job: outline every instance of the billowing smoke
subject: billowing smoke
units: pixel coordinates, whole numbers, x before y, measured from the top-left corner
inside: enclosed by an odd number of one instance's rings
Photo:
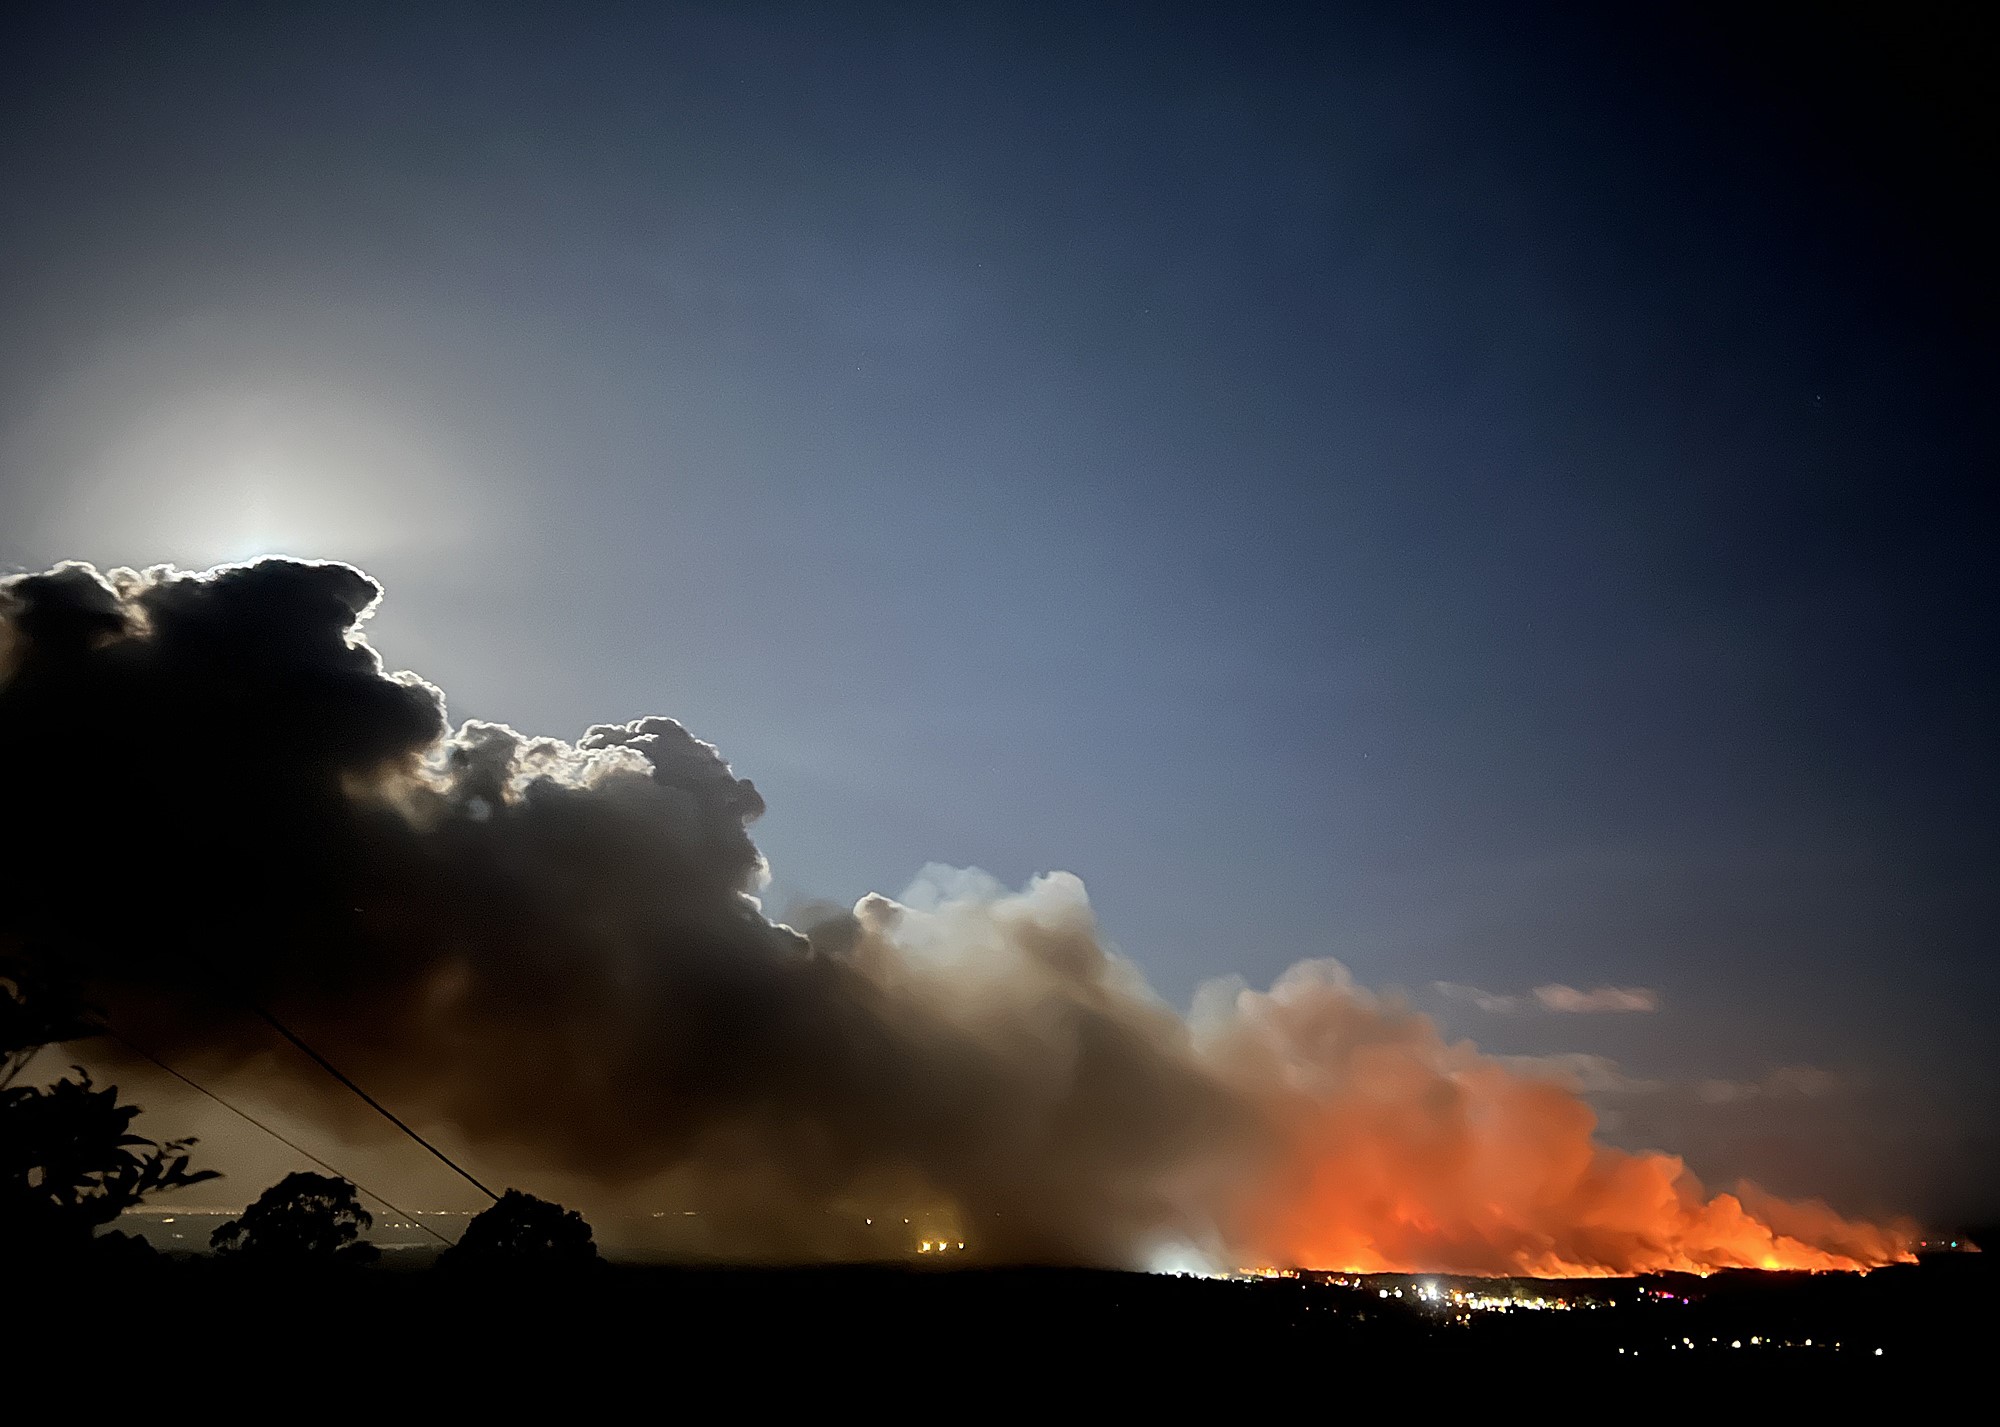
[[[1591,1111],[1571,1088],[1442,1040],[1430,1020],[1354,987],[1334,963],[1304,963],[1265,994],[1218,984],[1183,1019],[1099,939],[1081,883],[1057,873],[1013,894],[977,874],[931,870],[900,903],[873,895],[800,931],[767,920],[754,898],[764,867],[746,829],[765,805],[711,748],[665,717],[591,728],[573,744],[476,722],[449,729],[440,692],[410,673],[387,674],[359,631],[381,590],[349,565],[270,560],[197,574],[65,566],[0,582],[0,733],[11,791],[0,825],[0,949],[83,982],[135,1036],[207,1073],[298,1073],[297,1091],[359,1133],[366,1111],[324,1076],[272,1059],[259,1005],[286,1018],[409,1119],[444,1126],[497,1164],[546,1168],[629,1208],[672,1192],[715,1210],[744,1257],[844,1256],[871,1250],[859,1227],[873,1213],[942,1215],[988,1259],[1140,1264],[1160,1254],[1332,1267],[1585,1272],[1736,1265],[1853,1266],[1899,1257],[1904,1237],[1811,1206],[1704,1192],[1672,1157],[1626,1155],[1595,1143]]]
[[[1337,962],[1307,962],[1288,971],[1268,994],[1214,987],[1194,1015],[1208,1063],[1258,1109],[1285,1149],[1245,1201],[1236,1241],[1273,1262],[1339,1266],[1366,1271],[1439,1269],[1557,1276],[1650,1270],[1704,1271],[1719,1267],[1850,1268],[1904,1257],[1911,1231],[1847,1222],[1820,1204],[1780,1201],[1749,1186],[1710,1198],[1673,1155],[1628,1153],[1596,1143],[1594,1114],[1567,1073],[1541,1073],[1442,1039],[1430,1019],[1357,988]]]

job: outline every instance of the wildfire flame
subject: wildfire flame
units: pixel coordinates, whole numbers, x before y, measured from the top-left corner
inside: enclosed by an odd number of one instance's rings
[[[1677,1156],[1626,1152],[1597,1142],[1595,1112],[1572,1088],[1483,1055],[1468,1043],[1447,1044],[1430,1019],[1358,988],[1331,962],[1296,968],[1269,993],[1239,992],[1209,1052],[1279,1128],[1280,1146],[1269,1182],[1248,1197],[1242,1235],[1257,1261],[1339,1272],[1422,1272],[1567,1277],[1726,1269],[1859,1270],[1913,1258],[1914,1227],[1851,1222],[1819,1203],[1780,1200],[1748,1186],[1710,1196]]]

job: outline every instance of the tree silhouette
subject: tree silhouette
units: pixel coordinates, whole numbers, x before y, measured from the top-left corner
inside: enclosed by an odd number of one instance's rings
[[[238,1220],[226,1222],[211,1235],[211,1247],[219,1254],[256,1262],[369,1264],[379,1256],[376,1247],[358,1236],[373,1224],[372,1215],[360,1206],[355,1186],[345,1180],[308,1172],[294,1172],[263,1192]]]
[[[97,1088],[82,1067],[73,1067],[75,1074],[47,1087],[12,1087],[0,1092],[0,1251],[15,1256],[53,1257],[87,1248],[97,1230],[150,1196],[218,1177],[216,1171],[189,1169],[188,1140],[160,1144],[128,1132],[139,1107],[118,1104],[116,1086]]]
[[[0,1256],[14,1262],[68,1258],[93,1247],[143,1249],[143,1241],[118,1233],[99,1235],[99,1230],[152,1195],[219,1177],[215,1171],[190,1169],[189,1139],[160,1144],[129,1131],[140,1107],[118,1103],[116,1086],[98,1088],[83,1068],[49,1086],[12,1085],[33,1054],[45,1045],[97,1033],[100,1024],[72,990],[59,990],[18,964],[0,966]]]
[[[498,1201],[472,1219],[458,1242],[439,1257],[439,1266],[458,1268],[498,1265],[529,1267],[581,1264],[597,1261],[597,1249],[589,1226],[580,1213],[510,1188]]]

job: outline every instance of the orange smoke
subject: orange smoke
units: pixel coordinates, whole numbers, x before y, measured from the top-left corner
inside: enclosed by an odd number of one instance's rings
[[[1821,1204],[1780,1201],[1750,1187],[1710,1197],[1675,1155],[1618,1151],[1595,1142],[1596,1116],[1572,1088],[1482,1055],[1469,1043],[1447,1044],[1429,1018],[1356,987],[1336,962],[1296,966],[1266,994],[1243,990],[1196,1018],[1205,1051],[1222,1075],[1259,1105],[1276,1138],[1272,1169],[1243,1200],[1231,1238],[1244,1262],[1273,1262],[1324,1270],[1587,1276],[1733,1268],[1857,1270],[1911,1258],[1913,1228],[1849,1222]]]

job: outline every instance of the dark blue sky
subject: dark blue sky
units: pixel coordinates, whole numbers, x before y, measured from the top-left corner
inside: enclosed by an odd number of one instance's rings
[[[1218,972],[1264,981],[1301,956],[1334,955],[1500,1052],[1606,1054],[1635,1078],[1755,1086],[1782,1066],[1827,1070],[1838,1090],[1693,1098],[1708,1108],[1759,1099],[1759,1120],[1663,1124],[1703,1170],[1878,1205],[1964,1213],[1994,1184],[1995,672],[1992,283],[1973,192],[1993,170],[1964,37],[1889,20],[1580,19],[1509,7],[856,6],[382,7],[14,9],[0,48],[0,564],[210,562],[273,550],[356,561],[388,585],[375,644],[446,688],[455,713],[573,737],[591,722],[668,713],[717,744],[766,794],[772,907],[902,887],[925,862],[1082,875],[1109,934],[1176,1003]],[[1440,980],[1518,997],[1545,983],[1656,989],[1654,1014],[1495,1014],[1431,989]]]

